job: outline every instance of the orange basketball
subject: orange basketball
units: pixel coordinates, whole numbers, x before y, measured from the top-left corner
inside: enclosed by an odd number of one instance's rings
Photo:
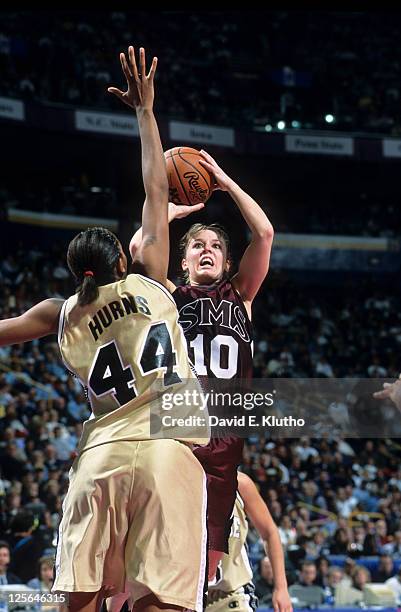
[[[208,200],[213,190],[213,179],[209,172],[198,161],[203,158],[198,150],[188,147],[176,147],[169,150],[164,153],[166,161],[169,185],[169,200],[175,204],[194,205]]]

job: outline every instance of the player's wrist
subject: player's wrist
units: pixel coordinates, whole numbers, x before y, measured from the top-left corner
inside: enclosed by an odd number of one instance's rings
[[[234,197],[237,194],[241,194],[243,191],[239,185],[233,180],[233,179],[229,178],[228,179],[225,186],[226,192],[227,190],[229,194]]]
[[[274,587],[274,591],[278,592],[285,591],[287,590],[288,586],[286,580],[282,580],[284,581],[276,582],[275,581]]]
[[[135,110],[138,118],[139,119],[145,118],[144,119],[153,117],[154,115],[153,111],[153,107],[149,107],[137,106]]]

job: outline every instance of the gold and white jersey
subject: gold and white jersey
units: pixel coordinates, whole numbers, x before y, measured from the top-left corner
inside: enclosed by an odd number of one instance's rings
[[[248,558],[246,546],[246,540],[248,532],[248,524],[243,501],[237,491],[237,495],[233,511],[233,519],[231,531],[229,539],[229,553],[224,555],[219,565],[218,581],[212,585],[209,584],[208,591],[216,590],[230,593],[252,581],[253,574]]]
[[[184,418],[199,413],[198,406],[188,400],[193,392],[202,394],[201,388],[192,365],[189,360],[185,338],[178,320],[178,312],[172,297],[164,287],[155,281],[138,274],[130,274],[124,279],[99,287],[99,297],[89,305],[78,306],[77,295],[69,297],[64,304],[60,315],[59,330],[59,344],[62,357],[66,366],[80,381],[87,391],[92,410],[91,418],[85,422],[79,448],[79,452],[108,442],[123,440],[144,440],[156,437],[169,437],[193,444],[207,444],[209,437],[207,418],[195,421],[194,426],[186,429],[182,438],[177,427],[172,435],[165,431],[160,435],[155,435],[154,418],[159,423],[161,419],[157,420],[166,395],[187,393],[185,402],[180,404],[179,415]]]

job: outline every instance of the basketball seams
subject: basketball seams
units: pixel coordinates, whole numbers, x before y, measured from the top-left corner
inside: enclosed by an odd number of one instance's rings
[[[199,168],[192,163],[184,157],[181,154],[179,149],[178,154],[178,155],[182,161],[187,163],[189,165],[202,176],[202,178],[208,186],[209,197],[211,193],[211,188],[212,180],[211,178],[209,183]],[[195,153],[184,153],[184,155],[191,155],[189,154],[195,155]],[[199,157],[199,154],[197,154],[197,157]]]
[[[174,155],[172,153],[171,158],[171,159],[174,165],[175,172],[177,176],[181,186],[183,192],[187,200],[189,206],[190,205],[191,207],[191,203],[187,195],[186,190],[182,182],[180,174],[177,168],[176,163],[174,159]]]
[[[179,155],[180,153],[191,154],[199,156],[200,152],[198,150],[191,147],[177,147],[172,150],[173,151],[177,151],[171,154],[177,154]]]

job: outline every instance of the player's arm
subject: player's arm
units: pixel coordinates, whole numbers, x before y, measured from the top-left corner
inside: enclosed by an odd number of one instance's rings
[[[190,206],[186,205],[179,205],[169,202],[168,205],[168,223],[171,223],[175,219],[183,218],[194,212],[198,211],[204,208],[204,203]],[[137,253],[140,251],[143,237],[143,230],[141,226],[135,233],[131,239],[129,249],[133,263],[137,261]],[[176,288],[173,282],[167,279],[166,288],[172,293]]]
[[[243,501],[245,512],[257,530],[264,543],[265,551],[271,562],[274,578],[274,582],[273,605],[275,612],[292,612],[292,607],[287,586],[287,582],[285,572],[284,555],[278,529],[274,522],[272,517],[255,484],[246,474],[238,471],[238,490]]]
[[[10,345],[24,342],[40,338],[49,335],[57,333],[60,310],[64,302],[62,299],[50,298],[39,303],[21,315],[16,317],[0,320],[0,346]]]
[[[123,53],[119,54],[123,72],[127,81],[128,90],[124,92],[114,87],[109,87],[108,91],[114,94],[130,107],[135,108],[137,117],[142,150],[142,171],[144,187],[146,196],[142,216],[142,238],[141,245],[136,254],[136,259],[147,276],[166,284],[169,249],[169,238],[167,217],[168,199],[168,183],[166,166],[157,123],[153,112],[154,90],[154,77],[158,59],[154,57],[148,75],[146,71],[145,49],[139,48],[139,72],[136,62],[134,49],[131,45],[128,49],[129,63]]]
[[[237,205],[252,234],[251,241],[241,259],[238,272],[232,279],[234,286],[240,294],[245,304],[249,306],[249,312],[251,304],[268,272],[272,245],[274,234],[273,226],[257,202],[250,196],[221,169],[216,162],[209,154],[202,150],[201,153],[204,159],[199,161],[214,177],[217,184],[215,188],[228,192]]]

